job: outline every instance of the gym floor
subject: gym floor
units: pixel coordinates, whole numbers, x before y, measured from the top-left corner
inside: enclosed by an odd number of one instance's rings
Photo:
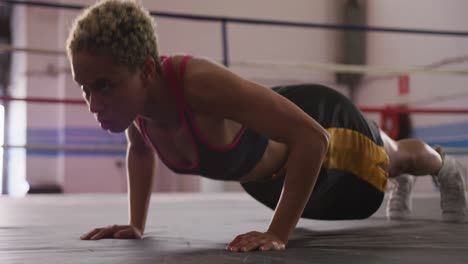
[[[414,213],[410,221],[386,221],[384,214],[385,202],[374,216],[366,220],[350,221],[318,221],[302,219],[290,240],[286,252],[264,252],[232,253],[224,250],[226,244],[239,234],[252,230],[262,231],[267,227],[272,212],[243,193],[226,194],[153,194],[145,235],[142,240],[121,240],[107,239],[96,241],[80,241],[79,236],[96,227],[127,223],[127,201],[125,195],[32,195],[25,198],[0,197],[0,263],[126,263],[178,263],[293,263],[413,263],[451,263],[468,263],[468,223],[453,224],[441,222],[438,196],[414,197]]]

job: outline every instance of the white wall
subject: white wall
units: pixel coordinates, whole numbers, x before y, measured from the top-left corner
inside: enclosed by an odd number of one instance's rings
[[[27,79],[27,96],[32,97],[48,97],[57,98],[64,87],[59,86],[59,77],[55,74],[48,74],[46,69],[57,68],[60,58],[57,56],[47,56],[36,54],[27,54],[27,70],[23,73]],[[59,49],[58,34],[57,30],[44,30],[47,29],[56,28],[59,15],[55,10],[47,9],[29,8],[28,13],[27,33],[28,37],[27,46],[36,47],[48,47],[51,49]],[[46,156],[36,157],[28,156],[26,170],[28,182],[32,186],[42,184],[52,184],[56,182],[60,183],[63,177],[62,164],[59,156]],[[38,130],[53,130],[57,133],[63,129],[63,123],[60,117],[64,109],[62,105],[29,103],[27,107],[27,120],[28,128],[32,128]],[[60,144],[60,137],[56,137],[56,143]]]

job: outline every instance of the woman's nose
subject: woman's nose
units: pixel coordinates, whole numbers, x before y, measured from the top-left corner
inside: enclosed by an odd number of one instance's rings
[[[104,107],[104,105],[103,98],[95,93],[93,94],[91,91],[88,102],[89,110],[92,113],[98,113],[103,111]]]

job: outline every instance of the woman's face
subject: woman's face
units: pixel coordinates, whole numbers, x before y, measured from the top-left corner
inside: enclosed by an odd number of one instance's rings
[[[102,129],[115,133],[119,133],[125,131],[135,119],[138,114],[142,112],[145,101],[147,90],[143,82],[142,74],[140,69],[131,72],[127,66],[115,63],[110,56],[102,55],[97,55],[85,52],[78,52],[73,54],[71,60],[73,77],[82,90],[83,96],[87,103],[89,110],[100,124]]]

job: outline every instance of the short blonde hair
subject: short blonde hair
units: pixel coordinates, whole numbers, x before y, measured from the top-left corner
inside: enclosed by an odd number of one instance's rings
[[[72,53],[83,51],[95,53],[108,52],[117,62],[127,66],[132,70],[141,65],[149,56],[153,57],[156,63],[157,72],[161,71],[156,32],[155,33],[156,23],[147,10],[146,10],[135,0],[103,0],[85,9],[75,20],[70,31],[67,42],[67,52],[70,59]]]

